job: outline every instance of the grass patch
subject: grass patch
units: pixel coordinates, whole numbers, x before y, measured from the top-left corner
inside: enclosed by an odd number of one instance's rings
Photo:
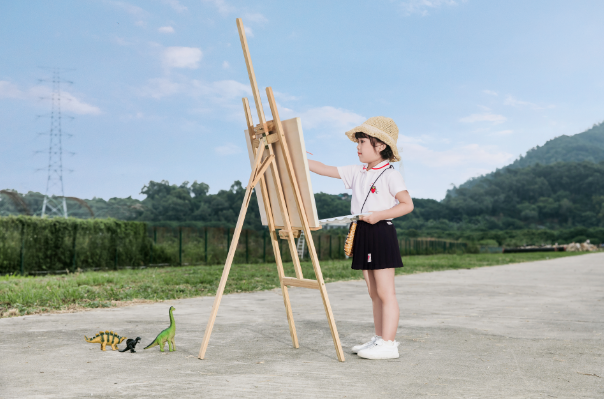
[[[0,278],[0,316],[7,317],[18,315],[15,311],[9,313],[9,309],[16,309],[20,315],[52,312],[71,311],[116,306],[133,302],[178,299],[215,294],[223,269],[222,265],[209,266],[191,266],[90,272],[56,276],[34,277],[6,276]],[[403,257],[404,268],[398,269],[396,274],[409,274],[444,270],[472,268],[574,256],[582,253],[550,252],[546,253],[437,255]],[[225,293],[260,291],[280,287],[275,264],[242,264],[232,266]],[[325,282],[362,279],[362,272],[350,269],[351,260],[320,261]],[[302,267],[305,278],[315,279],[311,262],[303,262]],[[286,276],[295,276],[292,263],[284,264]]]

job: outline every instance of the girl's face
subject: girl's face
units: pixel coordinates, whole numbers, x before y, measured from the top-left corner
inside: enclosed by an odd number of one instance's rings
[[[371,144],[370,139],[366,138],[358,138],[357,151],[361,163],[365,163],[369,164],[373,162],[380,162],[383,160],[380,154],[381,150],[382,151],[386,148],[386,144],[377,144],[375,148]]]

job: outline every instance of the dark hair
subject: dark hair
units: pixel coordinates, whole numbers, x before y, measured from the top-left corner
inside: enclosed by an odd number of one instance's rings
[[[377,145],[382,144],[386,145],[386,148],[380,152],[380,156],[385,160],[390,160],[394,158],[394,155],[392,150],[391,147],[382,141],[372,136],[367,135],[366,133],[360,132],[356,132],[355,137],[357,140],[361,138],[368,138],[371,144],[374,149]]]

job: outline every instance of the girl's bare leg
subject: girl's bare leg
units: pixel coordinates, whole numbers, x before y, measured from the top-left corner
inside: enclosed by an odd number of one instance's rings
[[[374,271],[370,270],[363,270],[363,274],[368,287],[368,291],[372,301],[374,323],[375,329],[375,335],[382,336],[382,327],[383,323],[382,318],[382,313],[383,305],[381,300],[377,293],[378,290],[376,284],[373,274]]]
[[[381,306],[380,318],[381,320],[381,335],[384,340],[395,340],[400,315],[398,302],[396,298],[394,280],[395,268],[383,269],[370,271],[372,284],[370,293],[374,292],[379,299]],[[376,311],[375,306],[376,301],[374,301],[374,320],[376,320],[375,315]],[[376,330],[377,332],[377,323]]]

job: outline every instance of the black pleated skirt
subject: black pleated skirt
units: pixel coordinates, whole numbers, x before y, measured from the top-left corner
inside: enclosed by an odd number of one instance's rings
[[[383,220],[373,225],[362,221],[358,221],[354,239],[353,250],[353,257],[352,269],[359,270],[374,270],[403,267],[400,250],[395,228],[391,221]]]

